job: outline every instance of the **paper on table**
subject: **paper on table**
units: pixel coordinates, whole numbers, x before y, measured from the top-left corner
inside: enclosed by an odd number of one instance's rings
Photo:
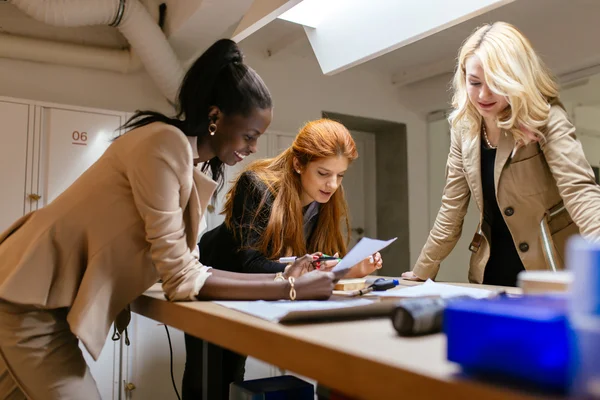
[[[336,275],[341,275],[349,269],[366,258],[386,247],[398,238],[394,238],[387,241],[379,240],[363,237],[332,270]]]
[[[469,287],[449,285],[446,284],[436,283],[431,280],[427,280],[424,284],[400,289],[390,290],[383,292],[372,292],[368,294],[370,298],[374,296],[383,297],[415,297],[438,296],[443,298],[447,298],[456,296],[465,295],[477,298],[484,298],[489,297],[495,293],[489,290]]]
[[[274,302],[260,301],[216,301],[213,303],[232,309],[239,311],[270,321],[277,322],[281,320],[290,313],[294,312],[330,310],[368,305],[373,304],[373,300],[363,299],[355,299],[357,300],[329,301],[299,301],[295,302],[289,301],[278,301]]]

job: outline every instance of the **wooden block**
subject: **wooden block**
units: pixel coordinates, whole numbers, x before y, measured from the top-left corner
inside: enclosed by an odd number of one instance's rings
[[[524,294],[528,294],[552,292],[567,292],[573,279],[571,271],[560,271],[556,272],[550,271],[524,271],[519,273],[518,278],[518,286],[522,289]]]
[[[334,290],[338,291],[359,290],[364,289],[367,285],[366,279],[342,279],[335,284]]]

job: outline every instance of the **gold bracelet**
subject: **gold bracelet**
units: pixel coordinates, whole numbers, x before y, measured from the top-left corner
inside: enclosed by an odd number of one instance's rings
[[[284,281],[286,280],[283,275],[283,272],[277,272],[275,276],[274,281]]]
[[[294,284],[295,284],[295,278],[293,277],[289,277],[288,280],[290,284],[291,288],[290,287],[290,292],[289,297],[290,295],[290,300],[295,301],[296,299],[296,292]]]

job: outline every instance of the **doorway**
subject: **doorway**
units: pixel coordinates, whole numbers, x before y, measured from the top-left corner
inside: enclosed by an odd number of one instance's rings
[[[380,273],[391,276],[399,276],[410,268],[409,236],[408,183],[407,148],[406,139],[406,124],[323,111],[323,116],[340,122],[350,130],[358,146],[359,156],[355,163],[365,163],[362,167],[351,166],[347,175],[344,179],[344,187],[350,209],[352,240],[351,245],[362,236],[366,236],[383,240],[398,237],[396,241],[381,252],[384,260],[384,266]],[[354,177],[349,174],[362,174],[362,177]]]

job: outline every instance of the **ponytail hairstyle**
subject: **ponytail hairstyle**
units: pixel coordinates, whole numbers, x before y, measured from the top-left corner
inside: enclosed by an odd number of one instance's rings
[[[228,39],[222,39],[216,42],[195,61],[187,72],[180,87],[175,106],[177,113],[173,118],[154,111],[138,111],[121,127],[128,131],[156,122],[161,122],[177,127],[187,136],[194,136],[199,138],[209,135],[208,128],[210,122],[208,115],[211,107],[216,106],[227,116],[238,115],[247,116],[257,109],[267,109],[272,108],[272,101],[270,93],[264,82],[257,73],[243,62],[243,55],[236,43]],[[224,166],[222,161],[215,157],[203,164],[202,168],[203,172],[211,170],[213,180],[217,181],[222,186],[223,182]]]

